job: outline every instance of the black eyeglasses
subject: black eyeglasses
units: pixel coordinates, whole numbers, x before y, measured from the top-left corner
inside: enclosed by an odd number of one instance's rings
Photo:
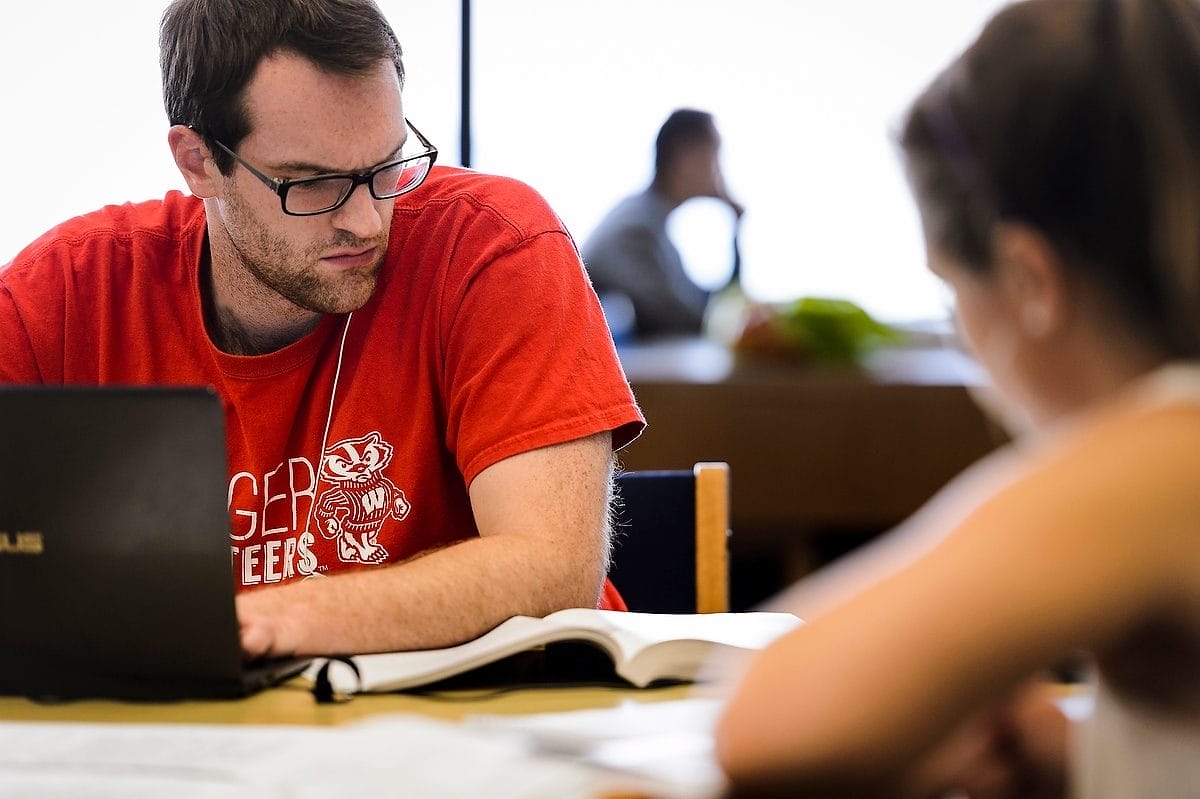
[[[358,185],[365,184],[374,198],[380,200],[394,198],[416,189],[425,179],[436,159],[437,150],[419,130],[406,120],[407,125],[425,150],[419,154],[382,164],[365,172],[328,174],[296,179],[282,179],[270,177],[253,166],[221,142],[213,139],[214,143],[279,196],[284,214],[299,216],[317,215],[334,211],[344,205]]]

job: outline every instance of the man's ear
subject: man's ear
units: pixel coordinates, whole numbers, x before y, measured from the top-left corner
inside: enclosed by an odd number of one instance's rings
[[[206,199],[217,195],[217,170],[211,159],[211,154],[202,137],[195,131],[183,125],[173,125],[168,132],[168,141],[174,160],[190,190],[195,196]]]
[[[993,262],[999,282],[1009,302],[1020,330],[1031,339],[1044,339],[1061,329],[1067,322],[1070,308],[1068,278],[1058,252],[1041,232],[1027,225],[1012,223],[1002,223],[997,226],[992,239]]]

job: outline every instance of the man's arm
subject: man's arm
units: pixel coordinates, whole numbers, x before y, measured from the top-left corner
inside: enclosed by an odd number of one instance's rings
[[[564,607],[595,606],[606,574],[609,539],[608,509],[612,472],[611,434],[604,433],[515,455],[486,468],[471,484],[469,494],[480,535],[395,565],[243,593],[236,599],[246,656],[301,654],[351,653],[443,647],[474,638],[512,615],[541,616]]]

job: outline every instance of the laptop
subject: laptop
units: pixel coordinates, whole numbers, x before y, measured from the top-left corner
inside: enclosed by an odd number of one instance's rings
[[[227,469],[223,410],[218,396],[210,389],[163,387],[44,387],[0,386],[0,693],[57,699],[96,697],[142,700],[242,697],[299,673],[309,661],[295,658],[243,664],[235,606],[226,491]]]

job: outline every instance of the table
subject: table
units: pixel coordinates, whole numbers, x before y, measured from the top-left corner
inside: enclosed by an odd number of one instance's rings
[[[456,722],[474,714],[512,715],[614,707],[625,701],[656,702],[683,699],[693,694],[694,686],[678,685],[647,689],[601,686],[540,687],[510,691],[468,690],[448,691],[433,695],[410,693],[360,695],[345,703],[316,704],[305,678],[299,677],[244,699],[171,702],[127,702],[96,700],[42,703],[19,697],[0,696],[0,721],[23,721],[224,724],[277,724],[335,726],[386,714],[409,713]]]
[[[960,351],[937,343],[878,350],[856,367],[797,363],[767,356],[738,356],[723,346],[701,338],[660,340],[620,346],[617,351],[649,425],[640,438],[620,453],[626,469],[685,468],[705,459],[730,463],[734,609],[740,609],[781,587],[759,579],[756,593],[747,594],[737,572],[739,560],[762,559],[786,564],[778,579],[787,583],[841,551],[903,521],[952,477],[1008,439],[1005,433],[978,408],[971,393],[989,390],[981,369]]]

